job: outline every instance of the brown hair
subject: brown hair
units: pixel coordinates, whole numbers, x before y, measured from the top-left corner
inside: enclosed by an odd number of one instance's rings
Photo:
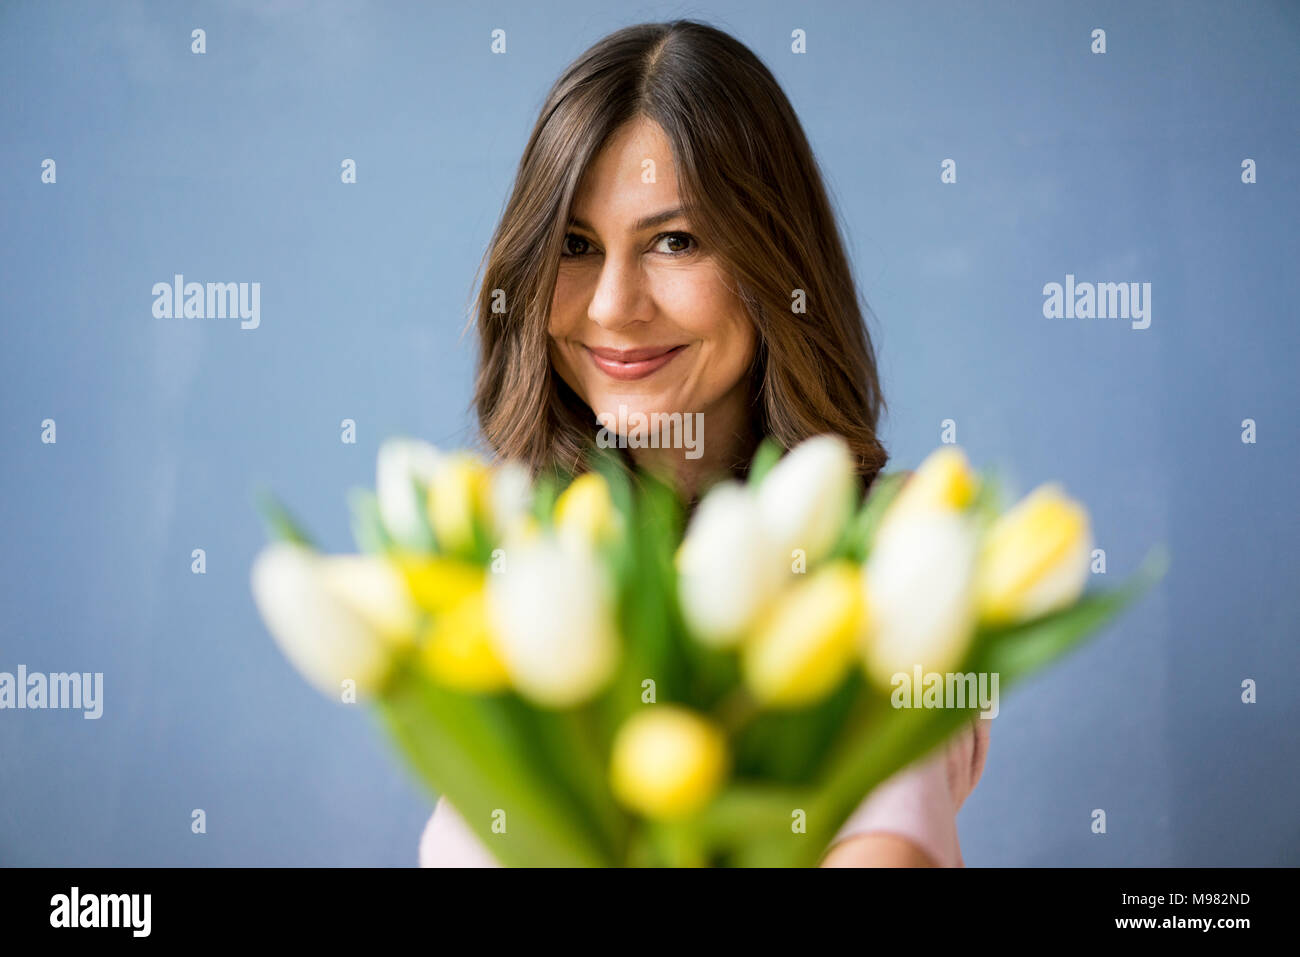
[[[719,258],[753,322],[758,343],[750,375],[754,440],[770,434],[786,449],[815,434],[837,433],[848,441],[859,474],[868,487],[889,458],[875,434],[884,403],[870,341],[848,259],[818,166],[796,115],[772,74],[753,52],[728,34],[700,22],[680,20],[626,27],[602,39],[571,64],[551,89],[524,150],[510,197],[489,248],[475,311],[480,348],[474,403],[483,437],[497,455],[521,460],[535,469],[582,470],[598,429],[594,413],[550,366],[547,340],[549,311],[571,206],[584,171],[613,132],[639,115],[659,123],[671,144],[683,206],[695,230]],[[796,289],[804,291],[806,314],[791,311]],[[749,460],[734,465],[742,474]]]

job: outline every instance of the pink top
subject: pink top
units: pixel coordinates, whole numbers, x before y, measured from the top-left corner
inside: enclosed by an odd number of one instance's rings
[[[940,866],[964,867],[957,834],[955,816],[982,774],[988,747],[990,719],[977,718],[955,735],[944,748],[922,762],[904,768],[873,791],[853,813],[831,841],[828,849],[850,835],[871,832],[890,832],[909,839]],[[500,866],[446,799],[441,797],[423,832],[419,847],[419,862],[421,867],[495,867]]]

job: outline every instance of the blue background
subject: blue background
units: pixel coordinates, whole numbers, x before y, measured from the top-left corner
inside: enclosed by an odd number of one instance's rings
[[[321,698],[291,668],[267,635],[249,598],[248,567],[265,538],[251,495],[263,483],[289,501],[329,551],[351,549],[345,490],[372,482],[377,443],[398,432],[453,447],[471,442],[472,335],[462,335],[476,272],[549,83],[587,45],[626,23],[692,15],[734,33],[770,64],[803,121],[838,205],[872,323],[890,413],[881,427],[893,468],[915,467],[950,417],[974,463],[1009,468],[1018,491],[1055,477],[1089,505],[1114,585],[1159,541],[1172,549],[1167,580],[1114,629],[1003,700],[984,777],[958,818],[968,865],[1253,865],[1300,864],[1297,545],[1297,263],[1300,7],[1285,3],[847,3],[541,4],[243,3],[22,3],[0,6],[0,261],[2,265],[0,670],[104,672],[105,716],[90,722],[74,711],[0,711],[0,863],[34,865],[411,865],[432,800],[404,770],[368,712]],[[180,273],[195,281],[261,281],[262,323],[153,319],[151,285]],[[1152,282],[1153,322],[1044,319],[1042,286],[1070,273],[1082,281]],[[489,53],[491,29],[507,30],[507,55]],[[1258,681],[1258,704],[1240,703],[1242,679]],[[1108,834],[1091,834],[1091,809],[1106,809]],[[1090,53],[1092,28],[1107,30],[1108,53]],[[358,183],[340,184],[342,159],[357,160]],[[191,549],[206,549],[207,575],[191,574]],[[1240,182],[1242,158],[1258,162],[1258,184]],[[939,183],[943,159],[957,160],[958,183]],[[356,445],[339,442],[344,417],[358,422]],[[207,834],[191,834],[191,809],[207,811]],[[790,53],[793,28],[807,30],[807,54]],[[57,420],[57,445],[39,441],[44,418]],[[207,30],[207,54],[190,53],[194,27]],[[44,158],[57,160],[57,185],[40,183]],[[1241,443],[1242,419],[1257,421],[1258,444]]]

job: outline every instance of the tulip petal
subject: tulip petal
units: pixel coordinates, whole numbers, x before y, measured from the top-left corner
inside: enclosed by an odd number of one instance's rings
[[[619,650],[604,570],[591,553],[548,539],[539,539],[509,548],[505,555],[505,571],[489,575],[489,607],[497,649],[517,690],[539,704],[557,708],[572,706],[590,698],[609,681],[617,665]]]
[[[820,435],[801,442],[775,465],[760,484],[757,491],[758,511],[766,533],[788,562],[795,549],[804,551],[808,564],[817,562],[827,555],[843,532],[853,506],[854,473],[852,456],[847,444],[840,436]]]
[[[848,670],[863,629],[865,611],[857,567],[845,562],[826,567],[795,585],[781,598],[771,616],[745,646],[743,654],[745,681],[759,700],[770,706],[793,707],[816,702],[831,691]]]
[[[359,692],[375,691],[386,675],[391,661],[391,645],[377,628],[327,584],[326,562],[317,554],[302,546],[277,542],[263,549],[254,561],[251,573],[251,587],[255,603],[270,633],[288,659],[315,687],[328,697],[338,697],[343,680],[354,680]]]
[[[977,541],[975,525],[961,513],[939,510],[918,510],[899,517],[882,527],[863,574],[870,624],[863,650],[869,676],[881,687],[889,687],[893,674],[911,674],[917,664],[927,671],[948,672],[957,666],[967,652],[974,627],[974,571]]]
[[[748,488],[730,481],[713,487],[697,508],[677,556],[679,598],[684,617],[693,634],[704,643],[714,647],[731,647],[738,644],[784,576],[783,555],[764,534],[755,499]]]
[[[1043,615],[1076,602],[1086,586],[1091,554],[1091,538],[1088,515],[1083,506],[1068,497],[1058,482],[1042,484],[993,524],[981,549],[977,579],[977,597],[981,619],[991,624],[1006,624]]]

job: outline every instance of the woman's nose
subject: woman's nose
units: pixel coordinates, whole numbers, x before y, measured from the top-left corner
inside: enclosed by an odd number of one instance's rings
[[[636,259],[620,259],[607,255],[603,264],[588,306],[588,318],[604,328],[616,330],[637,322],[649,321],[653,316],[654,308],[644,273]]]

